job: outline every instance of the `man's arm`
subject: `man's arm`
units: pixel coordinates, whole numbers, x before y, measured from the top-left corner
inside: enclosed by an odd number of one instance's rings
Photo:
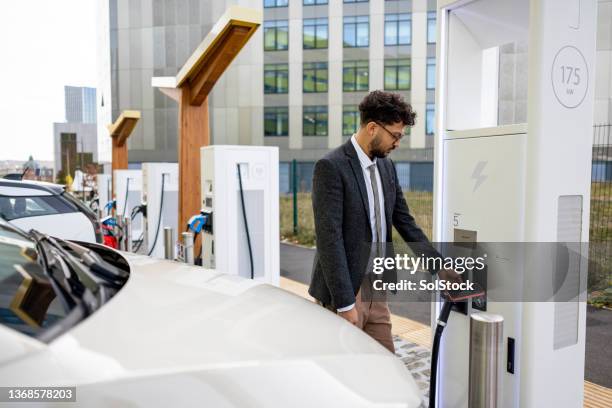
[[[344,245],[342,224],[343,220],[343,185],[339,175],[332,162],[326,159],[320,159],[315,165],[313,179],[312,201],[314,216],[316,243],[324,279],[331,293],[333,306],[340,309],[355,303],[355,296],[350,277]]]
[[[422,230],[417,224],[413,216],[411,215],[398,179],[395,167],[391,161],[391,166],[393,169],[393,176],[395,181],[396,191],[395,207],[393,208],[392,222],[400,235],[404,240],[412,249],[418,257],[422,253],[429,257],[443,257],[431,244],[429,240]],[[431,274],[437,272],[437,270],[430,270]]]

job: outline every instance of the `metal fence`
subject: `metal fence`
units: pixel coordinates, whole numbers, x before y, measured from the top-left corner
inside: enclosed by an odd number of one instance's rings
[[[593,155],[591,179],[590,234],[589,239],[590,243],[589,266],[589,288],[602,291],[607,290],[612,282],[612,147],[612,124],[594,125],[593,136]]]
[[[418,162],[395,162],[398,178],[402,189],[406,192],[412,191],[429,192],[433,192],[433,162]],[[279,188],[281,195],[288,195],[293,193],[294,182],[296,184],[298,193],[310,193],[312,190],[312,179],[314,168],[314,162],[299,162],[281,162],[279,165]]]

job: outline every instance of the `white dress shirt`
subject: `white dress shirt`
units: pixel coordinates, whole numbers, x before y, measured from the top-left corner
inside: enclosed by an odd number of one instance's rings
[[[386,224],[383,189],[379,171],[376,165],[377,158],[371,160],[358,143],[355,134],[351,137],[351,141],[356,151],[361,166],[367,192],[370,223],[373,241],[382,242],[386,242],[386,232],[387,228]],[[377,199],[379,200],[380,207],[381,237],[377,238],[374,196],[370,175],[369,167],[374,165],[375,171],[375,175],[377,183],[378,195]],[[353,304],[336,310],[339,312],[343,312],[351,310],[356,305]]]

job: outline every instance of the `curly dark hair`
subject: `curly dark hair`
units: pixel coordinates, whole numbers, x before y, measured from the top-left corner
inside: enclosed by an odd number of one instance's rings
[[[390,125],[396,123],[401,122],[406,126],[414,126],[415,122],[416,114],[412,109],[411,105],[404,101],[404,99],[400,94],[376,90],[369,93],[359,104],[360,118],[362,126],[372,121],[378,122],[384,125]]]

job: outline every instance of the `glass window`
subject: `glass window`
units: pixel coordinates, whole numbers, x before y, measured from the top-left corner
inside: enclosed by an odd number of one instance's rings
[[[345,105],[343,108],[343,135],[351,135],[357,132],[360,125],[360,114],[357,105]]]
[[[389,14],[385,15],[385,45],[407,45],[411,44],[411,14],[407,13],[401,14]]]
[[[426,134],[431,135],[434,133],[435,108],[435,105],[429,102],[426,106]]]
[[[265,64],[264,69],[264,92],[267,94],[284,93],[288,93],[288,64],[284,64]]]
[[[411,85],[411,63],[410,59],[391,59],[385,60],[384,77],[384,86],[385,90],[409,90]]]
[[[0,216],[8,221],[20,218],[78,212],[78,209],[66,201],[56,196],[34,196],[28,197],[22,196],[16,197],[0,196]]]
[[[288,5],[288,0],[264,0],[264,8],[284,7],[287,7]]]
[[[343,0],[344,3],[364,3],[370,1],[368,0]]]
[[[328,44],[328,18],[318,18],[316,19],[304,19],[303,26],[303,49],[318,49],[327,48]]]
[[[343,29],[344,33],[344,47],[365,47],[369,46],[369,16],[348,16],[344,18],[344,25]]]
[[[328,67],[327,62],[317,62],[313,63],[304,63],[303,68],[303,92],[307,93],[320,92],[327,92],[328,88]]]
[[[436,74],[435,69],[436,71],[436,63],[435,58],[428,58],[427,61],[426,83],[426,87],[430,90],[435,89]]]
[[[288,50],[288,20],[272,20],[264,22],[264,50],[268,51],[281,50]]]
[[[303,0],[303,4],[304,6],[315,5],[319,5],[328,4],[328,0]]]
[[[427,21],[427,42],[430,43],[435,43],[436,41],[437,32],[436,27],[436,12],[428,12]]]
[[[355,91],[367,91],[369,88],[369,72],[368,74],[369,65],[369,61],[345,61],[343,67],[343,90],[348,92]]]
[[[287,107],[266,107],[264,110],[264,136],[288,136],[289,120]]]
[[[328,110],[327,106],[303,106],[303,136],[327,136],[328,130]]]

